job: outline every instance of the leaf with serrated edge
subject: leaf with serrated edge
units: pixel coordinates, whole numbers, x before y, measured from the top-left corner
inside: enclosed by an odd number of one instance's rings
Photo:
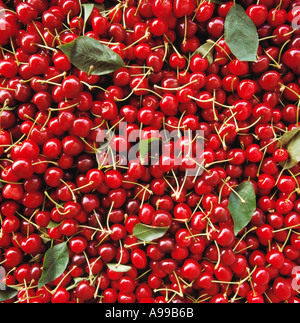
[[[241,5],[235,4],[229,11],[226,17],[224,26],[225,32],[225,41],[231,50],[238,60],[243,61],[256,61],[257,52],[259,44],[259,39],[256,27],[253,22],[246,13],[244,9]]]
[[[152,241],[162,237],[168,231],[169,227],[155,227],[147,225],[141,223],[137,223],[139,224],[136,224],[133,230],[133,236],[134,236],[140,240],[145,241]]]
[[[97,40],[93,38],[85,36],[79,36],[73,41],[64,45],[57,46],[69,59],[72,64],[79,69],[86,73],[93,75],[105,75],[113,72],[119,69],[125,65],[121,57],[107,46],[103,44]]]
[[[127,265],[118,264],[114,263],[107,263],[107,267],[111,270],[117,272],[127,272],[132,269],[132,267]]]
[[[229,197],[229,203],[228,208],[232,216],[234,223],[234,230],[235,236],[244,228],[249,224],[256,209],[256,197],[254,189],[252,184],[248,181],[242,183],[236,187],[234,189],[231,193]]]
[[[275,149],[284,148],[288,151],[289,155],[289,159],[285,162],[278,163],[286,169],[289,169],[297,165],[300,160],[300,127],[299,127],[285,133],[281,138],[279,138],[278,142]]]
[[[44,261],[42,275],[38,283],[38,287],[40,288],[45,285],[51,282],[60,276],[64,271],[67,267],[69,260],[69,251],[66,242],[55,245],[46,251]]]

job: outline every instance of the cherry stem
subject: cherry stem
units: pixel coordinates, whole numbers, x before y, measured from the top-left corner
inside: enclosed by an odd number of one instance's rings
[[[236,191],[225,182],[224,182],[226,186],[232,190],[232,192],[233,192],[238,196],[242,203],[243,204],[247,203],[246,202]]]
[[[175,271],[173,271],[173,273],[177,282],[179,290],[180,295],[183,299],[184,296],[181,286],[180,282],[177,275]]]
[[[124,180],[126,181],[124,181],[123,179],[123,183],[125,183],[139,186],[143,188],[143,190],[145,190],[151,195],[153,195],[153,193],[148,187],[150,186],[145,186],[137,182],[132,182]]]
[[[153,270],[151,269],[150,269],[146,271],[136,278],[136,280],[138,280]]]
[[[257,120],[247,127],[241,128],[237,128],[237,131],[241,131],[249,129],[258,123],[259,123],[262,118],[261,115]]]
[[[280,250],[282,253],[289,239],[292,232],[292,229],[290,228],[286,239],[280,249]]]
[[[257,177],[259,177],[261,168],[264,160],[264,158],[267,152],[267,148],[265,148],[263,154],[263,156],[260,162],[257,172]]]
[[[218,259],[216,264],[214,268],[217,269],[219,267],[221,260],[221,256],[220,249],[216,241],[214,240],[215,245],[217,249],[218,255]]]
[[[139,9],[142,3],[142,0],[141,0],[139,1],[138,2],[137,7],[135,12],[134,15],[135,16],[137,16],[138,12]]]
[[[0,182],[2,182],[8,184],[14,184],[23,185],[23,183],[19,182],[12,182],[1,179],[0,178]]]
[[[294,180],[297,186],[297,189],[288,196],[288,200],[291,196],[292,194],[293,193],[295,192],[299,194],[300,192],[300,185],[296,177],[298,175],[294,175],[292,171],[289,169],[288,170],[289,174],[290,173]]]
[[[79,225],[79,228],[84,228],[92,230],[99,232],[109,233],[108,232],[108,231],[102,228],[102,229],[97,228],[89,226],[83,225]]]
[[[286,166],[288,162],[287,160],[279,175],[276,181],[275,185],[276,187],[280,179],[286,168]]]
[[[143,36],[139,39],[132,43],[126,47],[121,50],[124,51],[138,43],[145,38],[147,38],[151,35],[149,31],[150,28],[148,27],[146,30],[145,35]]]
[[[281,48],[279,53],[278,60],[278,64],[280,64],[281,58],[283,51],[284,47],[292,40],[290,39],[286,41]]]
[[[109,218],[113,209],[115,202],[113,201],[111,205],[110,209],[107,216],[107,224],[106,222],[107,226],[107,229],[110,234],[111,232],[111,230],[109,224]]]
[[[55,205],[57,209],[62,208],[63,208],[63,206],[59,204],[54,200],[52,199],[50,195],[49,195],[47,191],[44,191],[44,195]]]
[[[149,69],[141,79],[138,83],[126,97],[121,99],[115,98],[115,100],[119,102],[120,101],[125,101],[129,99],[134,93],[137,90],[139,90],[139,86],[143,81],[152,71],[152,69]]]
[[[154,293],[161,291],[165,291],[168,296],[168,291],[170,291],[174,293],[174,294],[179,296],[182,297],[183,297],[181,293],[175,290],[171,289],[170,289],[167,287],[163,288],[160,288],[152,290],[154,291]]]
[[[67,187],[71,193],[73,201],[76,203],[77,201],[76,197],[72,189],[71,188],[64,180],[60,179],[60,180],[63,184],[67,186]]]
[[[58,166],[58,163],[53,161],[49,161],[45,160],[46,161],[41,161],[33,163],[32,162],[32,166],[33,166],[45,163],[50,163],[56,166]]]
[[[99,86],[95,85],[91,85],[83,81],[80,82],[89,88],[89,90],[95,89],[93,88],[98,89],[99,89],[106,93],[107,93],[109,92],[105,89]]]
[[[72,190],[74,192],[79,191],[84,188],[88,187],[94,184],[94,181],[90,181],[90,182],[82,186]]]
[[[52,77],[46,80],[42,80],[42,79],[37,80],[37,82],[43,84],[48,82],[46,81],[50,81],[59,77],[64,77],[66,76],[66,72],[64,72],[60,74]],[[78,104],[77,102],[76,105]]]
[[[50,293],[54,294],[58,289],[61,285],[63,282],[64,284],[64,279],[61,279],[61,280],[57,285],[53,291]],[[66,277],[71,274],[71,272],[76,268],[75,266],[67,272],[64,277]],[[66,289],[69,290],[73,288],[73,286],[71,286]]]
[[[280,65],[268,52],[264,49],[265,54],[274,62],[276,68],[280,68]]]
[[[41,131],[45,131],[44,130],[49,121],[51,117],[52,112],[51,109],[49,109],[48,114],[48,116],[45,122],[41,128]]]
[[[223,47],[218,44],[218,41],[221,39],[222,39],[223,35],[217,40],[217,42],[214,42],[214,41],[210,39],[206,42],[214,44],[214,46],[216,46],[220,48],[226,55],[229,60],[232,61],[232,59],[228,53],[227,53]]]
[[[185,19],[184,24],[184,35],[183,39],[182,44],[186,44],[187,32],[187,17],[185,14],[184,19]]]
[[[17,145],[17,144],[23,140],[26,135],[25,133],[24,135],[19,138],[15,143],[14,141],[14,144],[9,146],[8,148],[4,150],[4,153],[6,153],[11,149]]]
[[[167,36],[166,34],[162,35],[164,36],[169,44],[171,44],[172,47],[175,52],[178,56],[179,58],[183,58],[183,57],[178,51],[174,45]]]
[[[285,89],[292,92],[294,94],[299,98],[297,99],[300,99],[300,95],[292,89],[285,85],[286,84],[281,84],[281,86],[280,90],[283,91],[285,90],[283,89]]]
[[[92,270],[91,265],[89,261],[88,257],[85,251],[83,251],[83,253],[85,257],[88,267],[89,271],[89,276],[90,284],[92,284],[92,280],[91,276]]]
[[[196,101],[200,103],[205,103],[212,102],[216,99],[213,98],[205,100],[202,100],[197,98],[190,95],[187,95],[187,97]]]
[[[40,228],[37,224],[33,222],[29,219],[25,217],[17,211],[16,210],[16,214],[22,218],[27,222],[29,223],[38,229]],[[38,209],[32,214],[34,215],[39,212],[39,209]]]
[[[273,233],[282,232],[280,231],[290,230],[297,227],[300,227],[300,224],[298,224],[288,227],[280,228],[282,229],[273,230]]]
[[[245,237],[246,235],[252,231],[256,230],[258,228],[256,227],[252,227],[252,228],[244,233],[244,234],[239,240],[236,244],[234,248],[233,249],[234,253],[239,244]]]

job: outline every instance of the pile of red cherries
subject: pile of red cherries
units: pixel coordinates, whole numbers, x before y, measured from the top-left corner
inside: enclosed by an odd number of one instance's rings
[[[1,203],[0,262],[5,271],[2,281],[7,286],[18,290],[17,295],[3,302],[30,303],[255,303],[299,303],[300,241],[300,164],[286,170],[281,165],[290,158],[288,150],[278,146],[279,137],[299,126],[300,84],[300,33],[297,29],[300,12],[300,2],[285,0],[238,0],[255,25],[260,39],[256,62],[239,61],[231,52],[224,39],[224,21],[234,1],[217,2],[206,0],[150,0],[96,1],[89,17],[84,17],[82,5],[93,2],[85,0],[10,0],[0,4],[0,197]],[[125,137],[114,135],[110,146],[116,151],[116,161],[107,156],[107,164],[99,163],[97,155],[99,133],[103,130],[116,131],[122,122],[126,122],[127,131],[143,129],[147,139],[161,130],[202,131],[204,139],[202,172],[198,177],[186,176],[188,164],[176,165],[170,156],[167,167],[159,157],[150,165],[144,165],[138,159],[125,166],[119,165],[118,154]],[[57,46],[72,42],[81,35],[95,38],[121,56],[125,66],[107,75],[93,75],[76,68]],[[250,181],[255,189],[257,206],[250,222],[240,233],[234,235],[234,222],[228,209],[229,195],[242,181]],[[39,289],[38,283],[43,272],[44,256],[49,248],[67,241],[70,261],[63,274]],[[141,241],[132,233],[138,222],[153,227],[169,227],[165,235],[153,241]],[[194,52],[209,40],[214,50],[205,56]],[[187,142],[169,141],[162,144],[172,149]],[[108,263],[115,263],[127,270],[112,270]],[[198,147],[191,140],[192,155]],[[132,143],[126,141],[127,150]]]

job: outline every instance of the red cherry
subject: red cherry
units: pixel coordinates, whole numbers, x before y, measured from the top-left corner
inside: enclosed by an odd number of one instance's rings
[[[42,241],[39,235],[35,234],[33,234],[28,237],[23,238],[21,242],[21,248],[23,252],[30,254],[35,254],[39,251],[41,247]]]
[[[21,262],[23,258],[23,254],[21,250],[19,248],[15,247],[11,247],[5,251],[5,261],[7,266],[12,267],[18,266]]]
[[[170,15],[172,11],[172,5],[171,1],[166,1],[156,0],[153,2],[152,9],[153,13],[156,17],[161,18],[162,18],[166,17]]]
[[[252,5],[248,7],[246,11],[247,14],[254,23],[257,26],[261,26],[266,20],[268,16],[268,10],[266,6],[264,5]]]
[[[247,301],[250,303],[264,303],[264,301],[263,297],[260,293],[253,291],[249,291],[247,295]]]
[[[300,57],[300,50],[298,49],[290,49],[286,51],[283,56],[282,59],[284,63],[284,64],[293,69],[293,68],[297,68]]]
[[[192,260],[192,259],[190,260],[186,260],[183,265],[181,269],[181,271],[184,277],[189,280],[191,281],[197,279],[201,274],[201,267],[198,262]]]
[[[95,286],[91,285],[87,280],[83,280],[77,285],[76,290],[76,294],[79,299],[83,301],[87,301],[93,298],[96,290]]]
[[[134,249],[131,254],[131,260],[134,266],[138,269],[142,269],[146,268],[147,262],[147,260],[146,255],[144,251],[140,249]]]

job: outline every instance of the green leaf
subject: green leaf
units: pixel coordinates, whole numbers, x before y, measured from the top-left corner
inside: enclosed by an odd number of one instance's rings
[[[118,6],[118,3],[116,1],[112,0],[105,0],[104,3],[95,3],[95,7],[99,9],[101,12],[106,11],[106,12]]]
[[[3,289],[0,290],[0,302],[3,302],[12,298],[18,295],[18,290],[14,288],[8,287],[10,286],[5,285]]]
[[[96,7],[100,12],[100,13],[103,17],[102,13],[106,10],[106,7],[104,3],[98,4],[99,3],[95,3],[93,4],[95,9]]]
[[[285,133],[281,138],[279,138],[276,148],[280,148],[280,147],[284,148],[288,151],[289,155],[289,159],[287,161],[279,163],[284,169],[288,169],[292,168],[297,165],[300,161],[300,127],[299,127]]]
[[[86,4],[82,4],[82,6],[84,14],[84,19],[83,17],[84,23],[84,28],[82,29],[86,29],[85,28],[87,21],[91,14],[94,8],[94,3],[84,3]]]
[[[211,0],[211,2],[212,2],[219,5],[225,2],[225,0],[221,1],[215,0]]]
[[[155,227],[147,225],[141,223],[137,223],[139,224],[136,224],[133,230],[133,236],[134,236],[140,240],[145,241],[152,241],[162,237],[168,231],[169,227]]]
[[[251,183],[247,181],[242,183],[236,187],[234,189],[231,193],[229,197],[229,203],[228,208],[231,214],[234,221],[234,230],[235,236],[244,228],[249,224],[256,209],[256,197],[254,189]]]
[[[214,44],[212,41],[208,41],[202,45],[197,49],[196,50],[193,54],[193,56],[196,55],[201,55],[202,57],[207,59],[210,65],[213,63],[214,58],[213,54],[214,48]]]
[[[126,272],[132,269],[132,267],[127,265],[118,264],[114,263],[107,263],[107,267],[111,270],[117,272]]]
[[[285,147],[292,141],[294,137],[298,135],[300,131],[300,127],[294,129],[293,130],[287,131],[284,135],[280,137],[278,141],[277,146],[276,148]]]
[[[241,5],[235,4],[230,10],[227,15],[225,21],[225,41],[231,50],[238,60],[243,61],[256,61],[257,52],[259,44],[259,39],[256,27],[253,22],[246,13]]]
[[[57,223],[51,220],[50,219],[49,225],[48,223],[47,229],[51,228],[55,228],[59,226],[60,224],[61,223]]]
[[[160,138],[152,137],[154,138],[144,139],[146,140],[141,140],[139,144],[139,153],[142,160],[146,159],[145,158],[151,150],[151,146],[152,142],[158,141],[162,141],[161,140]]]
[[[113,72],[119,69],[125,65],[121,57],[107,46],[101,43],[97,40],[93,38],[85,36],[80,36],[73,41],[64,45],[58,46],[58,47],[69,59],[72,64],[79,69],[89,74],[96,75],[105,75]]]
[[[298,133],[291,141],[288,146],[287,150],[289,154],[289,159],[285,167],[287,169],[293,168],[295,166],[300,162],[300,134]]]
[[[38,283],[38,289],[45,285],[51,282],[60,276],[64,272],[67,267],[69,260],[69,253],[66,241],[56,245],[46,251],[44,261],[42,275]]]

